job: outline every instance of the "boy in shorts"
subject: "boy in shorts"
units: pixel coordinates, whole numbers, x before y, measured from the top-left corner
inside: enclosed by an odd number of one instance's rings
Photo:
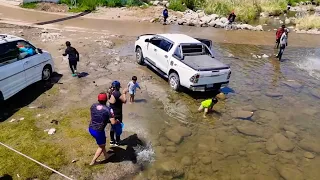
[[[130,97],[129,102],[132,103],[134,102],[134,97],[136,92],[136,88],[139,88],[141,91],[141,89],[138,83],[137,82],[137,78],[138,77],[134,76],[132,78],[132,82],[131,80],[128,84],[128,91],[130,95]]]
[[[206,118],[207,113],[210,111],[212,111],[213,107],[218,101],[216,98],[211,98],[213,99],[209,99],[202,101],[200,107],[198,109],[199,113],[200,111],[204,111],[204,113],[203,117]]]

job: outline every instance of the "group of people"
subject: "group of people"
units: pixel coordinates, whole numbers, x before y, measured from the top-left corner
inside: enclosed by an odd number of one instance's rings
[[[89,126],[89,132],[95,139],[98,146],[99,146],[90,164],[91,165],[96,164],[99,156],[103,153],[107,161],[108,156],[106,149],[106,138],[105,129],[107,124],[111,123],[110,134],[110,146],[117,146],[121,145],[121,137],[123,126],[123,106],[127,101],[126,94],[129,93],[130,95],[130,103],[134,102],[134,97],[136,92],[136,88],[141,89],[137,81],[137,77],[133,76],[131,81],[128,84],[127,88],[123,89],[122,92],[120,91],[121,85],[119,81],[113,81],[110,88],[108,89],[107,93],[100,93],[98,96],[98,103],[94,103],[90,108],[91,114],[91,118]]]

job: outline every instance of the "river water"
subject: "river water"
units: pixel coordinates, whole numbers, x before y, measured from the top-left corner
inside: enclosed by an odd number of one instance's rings
[[[202,119],[202,114],[196,112],[201,100],[210,97],[211,93],[171,92],[164,79],[159,78],[159,82],[167,91],[169,100],[153,106],[152,115],[145,127],[148,132],[148,137],[152,144],[152,148],[155,152],[154,161],[135,179],[228,179],[232,180],[243,179],[284,179],[288,180],[295,179],[320,179],[318,168],[320,164],[320,159],[317,153],[320,153],[320,144],[318,140],[320,136],[319,108],[320,102],[319,82],[320,74],[320,48],[307,48],[289,47],[285,50],[282,63],[272,56],[277,52],[272,46],[263,46],[220,43],[214,43],[214,53],[221,61],[231,66],[232,74],[229,87],[221,90],[226,93],[227,100],[221,100],[214,108],[217,112],[210,114],[207,119]],[[253,111],[255,115],[249,120],[234,119],[233,113],[240,110]],[[184,137],[182,141],[177,143],[169,140],[168,136],[175,138],[179,131],[183,131]],[[253,55],[263,56],[263,53],[271,57],[265,58],[258,58]],[[249,130],[241,132],[241,127]],[[152,154],[148,153],[140,156],[149,156]]]

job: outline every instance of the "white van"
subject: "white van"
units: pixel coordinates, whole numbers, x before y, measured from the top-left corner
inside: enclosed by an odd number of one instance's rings
[[[54,71],[54,65],[51,54],[41,50],[22,38],[12,35],[0,34],[0,102],[6,100],[28,86],[38,81],[43,80],[45,81],[50,79],[51,76]]]

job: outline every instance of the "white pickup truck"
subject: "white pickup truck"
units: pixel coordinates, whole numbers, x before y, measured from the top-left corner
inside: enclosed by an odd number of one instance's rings
[[[212,46],[212,42],[210,40],[195,38],[182,34],[145,34],[138,37],[135,43],[136,60],[138,64],[146,64],[154,69],[168,79],[171,88],[177,91],[180,90],[181,86],[185,87],[193,91],[207,91],[220,89],[220,87],[228,84],[231,75],[231,71],[229,66],[222,63],[216,59],[215,59],[211,50]]]

